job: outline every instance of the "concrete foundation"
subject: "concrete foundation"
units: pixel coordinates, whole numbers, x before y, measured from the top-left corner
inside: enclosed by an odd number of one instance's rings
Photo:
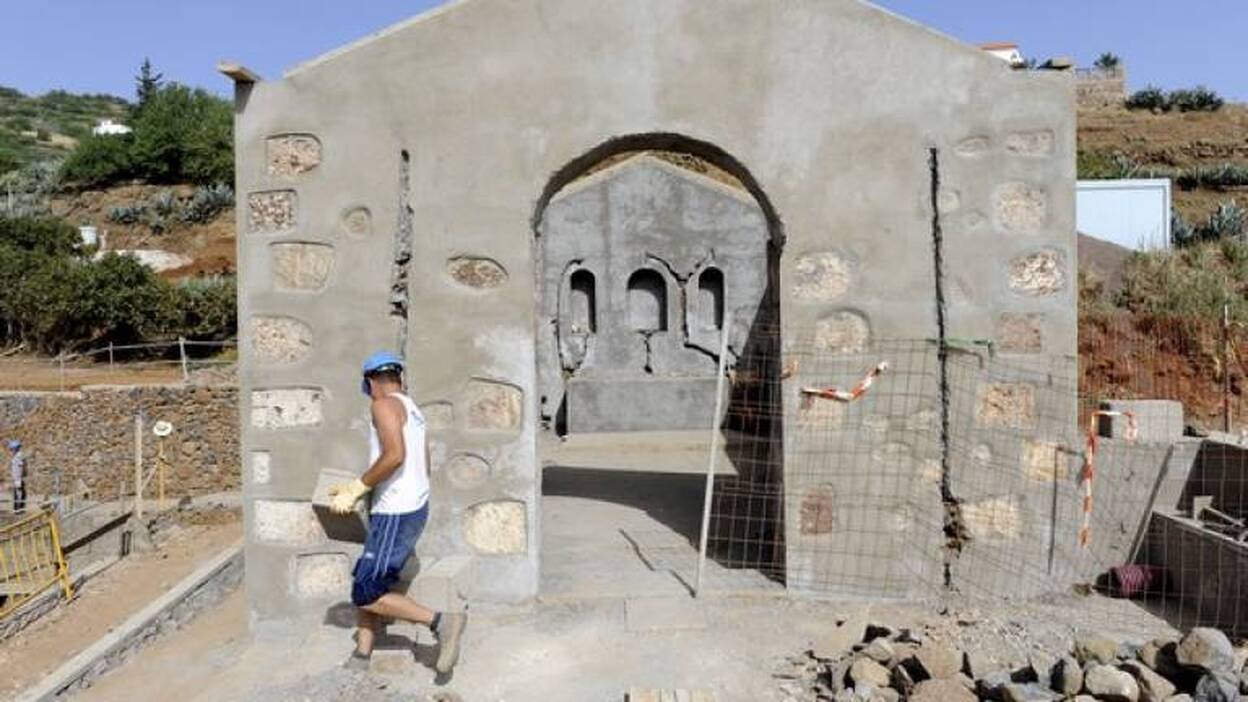
[[[942,239],[948,335],[963,339],[993,339],[1005,314],[1039,322],[1010,353],[1067,358],[1075,353],[1073,80],[1058,72],[1014,71],[990,56],[858,0],[739,1],[470,0],[450,4],[302,65],[279,79],[236,86],[241,320],[258,338],[239,349],[243,456],[266,456],[245,482],[249,603],[255,623],[319,618],[325,603],[300,598],[290,578],[307,554],[356,555],[355,547],[304,527],[320,469],[364,470],[368,405],[358,393],[358,363],[372,349],[397,347],[411,363],[410,390],[422,407],[438,407],[431,523],[418,550],[428,559],[473,554],[476,597],[522,602],[537,593],[540,556],[538,431],[558,428],[564,374],[699,379],[699,402],[707,403],[722,328],[735,356],[770,325],[776,350],[805,346],[817,327],[825,355],[869,351],[878,340],[936,336],[932,246]],[[906,594],[889,576],[940,571],[940,494],[932,488],[917,494],[905,461],[890,463],[898,481],[883,484],[849,462],[827,462],[822,475],[791,470],[818,441],[786,430],[781,455],[788,505],[787,564],[825,592]],[[883,493],[883,499],[812,519],[863,557],[834,561],[798,533],[801,497],[816,488],[839,499]],[[1026,389],[985,390],[993,403],[979,432],[1026,432]],[[1014,493],[986,493],[981,527],[995,539],[1012,535],[1009,506],[1027,503]],[[637,420],[655,413],[651,396],[622,394],[619,415]],[[685,154],[688,164],[627,159],[638,151]],[[936,385],[914,392],[913,413],[937,407]],[[783,407],[797,407],[800,373],[784,380]],[[816,381],[850,386],[864,371],[856,367]],[[914,466],[934,459],[929,445],[913,447]],[[909,559],[895,574],[897,552]]]

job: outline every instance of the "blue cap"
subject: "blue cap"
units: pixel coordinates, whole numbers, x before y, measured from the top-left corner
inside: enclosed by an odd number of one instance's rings
[[[361,390],[366,395],[370,394],[367,376],[382,370],[388,370],[402,373],[404,366],[403,360],[396,354],[386,351],[381,351],[373,354],[365,360],[362,369],[362,374],[365,376],[361,383]]]
[[[7,441],[7,445],[10,450],[19,450],[22,445],[20,440],[15,439]]]

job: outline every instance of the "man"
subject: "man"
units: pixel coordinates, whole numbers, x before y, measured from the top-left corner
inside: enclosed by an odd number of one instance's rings
[[[26,460],[21,451],[22,447],[20,440],[13,439],[7,442],[7,447],[11,454],[10,467],[10,474],[13,487],[13,509],[15,513],[21,513],[25,511],[26,493],[24,482],[26,467]]]
[[[352,602],[359,609],[356,647],[345,665],[356,670],[367,669],[379,626],[386,617],[428,625],[441,646],[435,667],[440,674],[450,672],[458,660],[460,641],[466,622],[465,612],[436,612],[399,593],[390,592],[424,528],[428,514],[430,462],[424,418],[415,404],[403,391],[403,361],[393,353],[380,352],[368,357],[363,366],[362,391],[371,398],[370,467],[359,479],[330,488],[332,510],[341,514],[351,513],[357,501],[371,491],[373,496],[365,548],[353,571]]]

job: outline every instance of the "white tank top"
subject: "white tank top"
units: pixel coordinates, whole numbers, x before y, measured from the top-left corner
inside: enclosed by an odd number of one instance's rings
[[[426,505],[430,492],[426,461],[426,430],[424,418],[413,401],[403,393],[390,393],[390,397],[397,398],[406,408],[406,418],[402,431],[405,455],[403,464],[374,488],[371,511],[380,514],[401,514],[417,511]],[[381,447],[375,425],[370,422],[370,466],[381,455]]]

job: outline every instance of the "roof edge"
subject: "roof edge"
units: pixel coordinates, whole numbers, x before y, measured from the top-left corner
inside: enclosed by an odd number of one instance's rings
[[[310,59],[296,64],[283,73],[283,78],[291,78],[345,54],[411,27],[431,20],[475,0],[450,0],[440,5],[428,9],[414,16],[390,25]]]

